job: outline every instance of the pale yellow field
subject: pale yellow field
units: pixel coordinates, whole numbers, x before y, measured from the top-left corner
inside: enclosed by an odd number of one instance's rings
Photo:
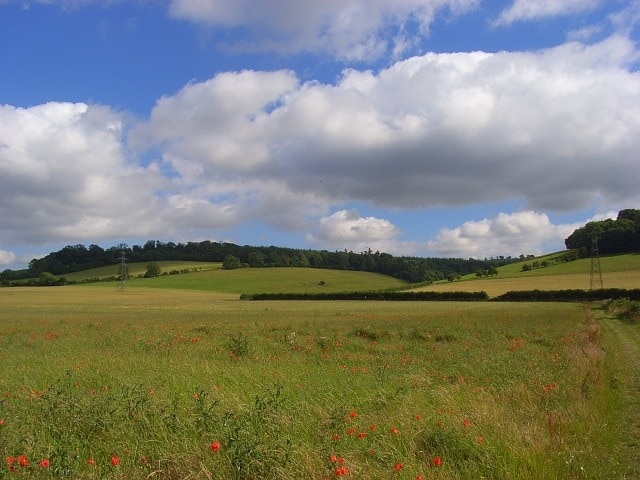
[[[536,289],[543,290],[590,289],[590,276],[587,272],[583,274],[574,274],[513,278],[487,278],[441,283],[423,287],[416,290],[439,291],[485,291],[491,297],[500,296],[508,291],[521,290],[531,290]],[[603,288],[616,288],[631,289],[640,288],[640,271],[620,271],[603,274]]]

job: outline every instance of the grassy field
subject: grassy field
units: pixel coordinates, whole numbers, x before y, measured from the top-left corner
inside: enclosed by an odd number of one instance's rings
[[[490,278],[485,277],[479,278],[474,275],[467,275],[459,281],[451,282],[444,282],[419,288],[419,290],[446,291],[486,291],[490,297],[497,296],[511,290],[531,290],[590,289],[591,259],[582,259],[573,262],[552,264],[548,267],[534,269],[526,272],[522,272],[522,263],[511,264],[498,268],[498,275]],[[601,266],[604,288],[625,288],[629,289],[640,288],[640,255],[631,254],[606,257],[601,258]],[[529,261],[524,263],[533,263]]]
[[[620,321],[605,318],[605,338],[594,311],[577,304],[521,304],[409,302],[238,302],[237,291],[226,293],[139,287],[133,281],[125,293],[101,285],[0,289],[0,457],[0,477],[107,479],[269,479],[331,479],[340,476],[367,479],[494,479],[639,478],[637,435],[630,429],[634,396],[628,396],[637,369],[626,368],[629,359],[615,348]]]
[[[325,292],[362,291],[401,287],[407,284],[403,281],[389,276],[366,272],[347,271],[306,268],[294,268],[277,267],[273,268],[244,268],[232,270],[217,269],[180,275],[173,275],[161,276],[149,279],[131,279],[128,284],[135,287],[200,290],[229,293],[280,293],[299,292],[306,293]]]
[[[222,263],[210,262],[195,262],[173,261],[157,261],[159,262],[133,263],[127,264],[128,272],[130,276],[137,276],[144,275],[146,268],[149,263],[154,263],[158,265],[163,272],[179,271],[184,270],[194,270],[201,271],[218,270],[222,268]],[[79,282],[88,279],[113,277],[119,275],[119,265],[113,265],[111,266],[101,267],[78,272],[68,273],[63,275],[67,280]]]

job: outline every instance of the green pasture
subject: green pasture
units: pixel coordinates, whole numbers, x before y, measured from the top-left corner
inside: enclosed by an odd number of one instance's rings
[[[201,271],[175,275],[162,275],[152,278],[132,278],[127,281],[128,286],[135,287],[194,290],[240,294],[245,293],[281,293],[297,292],[310,293],[352,291],[366,291],[401,287],[407,285],[404,281],[389,276],[367,272],[289,267],[224,269],[220,268],[220,264],[204,264]],[[108,282],[103,285],[116,288],[116,282]],[[161,265],[162,271],[170,271]],[[200,268],[196,263],[192,268]]]
[[[159,261],[155,262],[127,263],[128,274],[134,277],[145,274],[148,263],[154,263],[160,266],[162,272],[180,271],[184,270],[195,271],[204,271],[221,269],[222,264],[214,262],[196,262],[174,261]],[[114,264],[115,265],[102,267],[60,275],[70,281],[74,281],[78,282],[89,279],[101,279],[118,276],[120,265]]]
[[[613,340],[622,323],[578,304],[542,304],[411,302],[254,302],[237,300],[237,287],[227,293],[143,287],[172,277],[130,283],[125,293],[101,285],[0,289],[0,440],[0,477],[99,479],[331,479],[348,472],[350,478],[375,479],[498,479],[637,478],[640,472],[632,421],[632,370]],[[334,280],[324,271],[312,281],[325,280],[328,288]],[[175,277],[205,278],[208,271]],[[248,283],[250,277],[234,277],[237,285]],[[248,274],[250,269],[217,273]],[[18,456],[30,463],[20,467]]]
[[[417,290],[450,291],[485,291],[491,298],[512,290],[547,290],[580,289],[589,290],[590,283],[591,259],[581,259],[572,262],[551,264],[547,267],[522,272],[522,263],[533,263],[531,261],[506,265],[498,268],[498,276],[479,278],[475,275],[467,275],[458,281],[450,282],[442,282],[432,285],[421,287]],[[640,288],[640,254],[628,254],[616,256],[602,257],[600,262],[604,287],[631,289]]]
[[[564,275],[588,275],[591,269],[591,258],[584,258],[569,262],[554,263],[553,259],[560,255],[554,254],[520,262],[506,265],[498,268],[499,276],[505,278],[515,278]],[[603,273],[632,272],[640,272],[640,254],[625,254],[621,255],[605,256],[600,258],[600,263]],[[546,260],[550,263],[547,267],[537,268],[523,272],[522,269],[523,264],[527,264],[531,265],[535,262],[542,262]]]

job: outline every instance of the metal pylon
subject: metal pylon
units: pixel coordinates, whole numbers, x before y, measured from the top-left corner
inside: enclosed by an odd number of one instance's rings
[[[118,276],[118,291],[122,292],[126,291],[126,280],[128,276],[128,270],[126,262],[126,256],[124,246],[121,246],[122,249],[121,252]]]
[[[591,262],[590,275],[590,290],[593,290],[595,284],[599,289],[603,289],[603,282],[601,266],[599,253],[598,246],[598,236],[596,231],[592,231],[592,236]]]

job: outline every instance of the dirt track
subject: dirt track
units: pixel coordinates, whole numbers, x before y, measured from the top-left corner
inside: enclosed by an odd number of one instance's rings
[[[608,356],[614,371],[616,385],[621,389],[624,401],[623,422],[624,428],[621,433],[624,437],[624,444],[627,450],[626,455],[629,461],[630,470],[625,478],[640,479],[640,324],[625,323],[619,319],[604,315],[598,320],[606,337],[604,341]]]

